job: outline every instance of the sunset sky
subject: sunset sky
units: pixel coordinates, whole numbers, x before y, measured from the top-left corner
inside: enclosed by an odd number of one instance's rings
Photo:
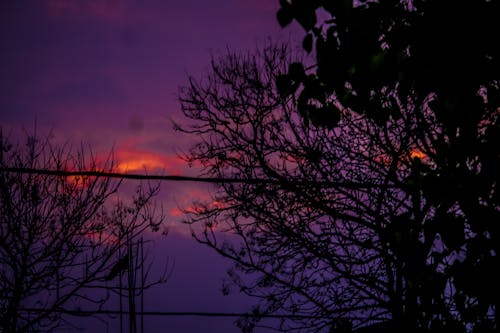
[[[37,127],[39,132],[53,132],[57,140],[88,144],[96,154],[107,154],[113,148],[119,172],[160,171],[169,174],[196,174],[177,158],[177,153],[189,145],[191,138],[173,132],[170,119],[182,121],[176,97],[177,88],[186,82],[187,73],[200,77],[207,65],[211,54],[221,54],[227,49],[247,50],[265,42],[267,38],[293,40],[292,29],[281,30],[275,18],[278,0],[66,0],[0,1],[0,125],[4,130]],[[172,278],[166,286],[147,295],[146,310],[173,311],[243,311],[253,302],[240,296],[221,297],[220,285],[226,263],[190,239],[186,227],[177,225],[180,215],[176,205],[188,205],[192,198],[208,198],[207,187],[192,184],[164,183],[162,189],[162,198],[169,214],[170,235],[156,244],[155,255],[161,265],[168,256],[175,264]],[[231,326],[234,319],[203,319],[185,317],[154,320],[162,325],[156,330],[150,327],[147,332],[200,332],[239,332]]]

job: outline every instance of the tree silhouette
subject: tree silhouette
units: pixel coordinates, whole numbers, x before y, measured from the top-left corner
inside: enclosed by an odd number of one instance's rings
[[[434,93],[421,100],[411,95],[403,97],[388,88],[377,98],[381,107],[391,109],[391,114],[383,119],[364,108],[345,107],[339,97],[330,91],[326,93],[327,109],[320,98],[308,99],[304,112],[304,94],[315,94],[329,84],[318,82],[314,89],[289,78],[293,75],[318,78],[316,74],[305,74],[301,61],[291,56],[286,47],[271,45],[250,54],[232,54],[212,60],[209,72],[200,81],[190,77],[189,85],[180,89],[179,97],[183,113],[190,121],[185,125],[176,125],[176,129],[195,135],[198,141],[185,156],[188,162],[200,162],[209,176],[249,179],[261,178],[264,182],[221,183],[212,200],[187,209],[195,238],[236,263],[229,273],[230,281],[243,292],[261,299],[250,317],[240,323],[247,331],[258,324],[259,314],[284,313],[294,316],[279,323],[277,328],[287,331],[350,331],[358,328],[399,332],[486,331],[495,329],[497,290],[495,230],[498,219],[497,173],[490,169],[500,156],[494,144],[499,122],[497,109],[489,104],[489,91],[480,92],[475,101],[484,107],[475,122],[474,148],[468,150],[473,155],[463,154],[462,134],[451,135],[432,106],[442,102]],[[320,114],[334,108],[337,114]]]
[[[415,176],[407,180],[422,197],[422,203],[431,206],[439,213],[426,233],[441,235],[448,249],[461,253],[447,272],[452,280],[455,293],[453,303],[463,326],[485,332],[493,324],[484,318],[494,314],[494,327],[497,331],[500,326],[500,295],[496,268],[499,263],[498,233],[499,209],[497,186],[499,178],[498,166],[499,150],[497,144],[499,136],[498,115],[500,103],[500,47],[495,41],[499,26],[500,3],[496,1],[474,1],[384,0],[375,2],[363,1],[321,1],[283,0],[277,15],[278,21],[285,26],[296,20],[306,32],[302,47],[309,52],[315,50],[315,63],[306,75],[301,64],[294,64],[280,80],[287,87],[293,85],[292,90],[301,87],[299,108],[304,119],[338,119],[339,107],[360,113],[382,125],[400,119],[401,105],[411,105],[422,114],[431,114],[435,119],[437,133],[418,137],[416,143],[425,148],[433,163],[428,171],[415,170]],[[325,21],[317,22],[317,12],[323,12]],[[332,126],[332,122],[319,120],[317,125]]]
[[[106,280],[111,280],[113,279],[124,272],[129,266],[129,257],[128,252],[127,254],[120,258],[118,260],[112,268],[106,278]]]
[[[5,332],[23,332],[50,331],[62,325],[72,325],[63,314],[85,308],[92,311],[101,309],[116,288],[113,284],[113,270],[122,253],[128,253],[126,238],[135,239],[146,229],[158,230],[163,219],[152,200],[159,190],[157,186],[138,186],[132,200],[121,199],[116,194],[122,182],[101,177],[58,176],[1,171],[0,176],[0,331]],[[82,149],[74,149],[68,145],[54,146],[49,137],[42,139],[33,135],[26,135],[26,145],[15,144],[0,131],[0,167],[5,168],[34,168],[69,171],[92,170],[108,171],[113,169],[113,162],[109,159],[100,163]],[[163,282],[161,278],[148,284]]]

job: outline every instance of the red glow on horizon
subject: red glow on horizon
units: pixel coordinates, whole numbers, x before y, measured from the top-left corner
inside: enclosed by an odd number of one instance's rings
[[[170,210],[170,215],[174,217],[180,217],[184,215],[185,214],[194,214],[202,212],[206,210],[220,210],[224,209],[228,207],[228,204],[215,200],[211,202],[199,205],[194,205],[186,207],[181,209],[182,208],[175,207]]]
[[[427,157],[427,155],[420,150],[418,149],[413,149],[410,153],[410,158],[416,158],[423,159]]]
[[[130,149],[120,149],[115,153],[117,162],[115,168],[117,172],[125,173],[136,172],[144,172],[161,171],[173,175],[181,175],[183,170],[186,168],[185,162],[179,157],[175,155],[165,155],[153,152],[132,148]]]

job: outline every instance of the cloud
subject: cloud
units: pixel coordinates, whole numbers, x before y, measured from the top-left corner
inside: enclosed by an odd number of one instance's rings
[[[181,221],[187,220],[188,215],[202,213],[202,212],[229,208],[229,204],[219,201],[213,197],[213,193],[207,186],[203,187],[199,185],[193,184],[190,186],[180,186],[176,188],[175,196],[176,206],[170,205],[168,209],[169,220],[171,221],[172,230],[183,235],[190,236],[192,232],[199,232],[205,227],[205,223],[197,223],[189,225],[189,229],[185,226],[180,225]],[[216,223],[210,223],[206,225],[214,231],[218,228]]]
[[[115,153],[116,165],[116,170],[123,173],[132,172],[156,172],[160,171],[166,174],[173,175],[181,175],[186,167],[185,162],[176,155],[168,154],[161,154],[156,152],[138,149],[139,148],[118,148]]]

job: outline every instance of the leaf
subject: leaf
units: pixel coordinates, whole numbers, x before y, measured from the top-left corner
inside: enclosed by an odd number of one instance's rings
[[[313,35],[310,33],[308,33],[304,38],[302,44],[303,49],[308,53],[309,53],[312,51],[313,43]]]
[[[341,16],[343,15],[353,8],[353,1],[351,0],[325,0],[323,6],[323,8],[331,14],[335,16]]]
[[[288,7],[290,6],[290,2],[287,0],[279,0],[279,3],[281,7]]]
[[[296,82],[301,82],[304,80],[305,76],[305,70],[303,64],[299,62],[294,62],[289,65],[289,69],[288,74],[290,79]]]
[[[381,51],[371,57],[369,66],[372,73],[378,74],[381,73],[381,69],[383,68],[384,62],[386,58],[386,53],[383,51]]]
[[[440,234],[443,241],[446,246],[450,249],[457,249],[464,244],[465,240],[465,220],[461,217],[457,217],[449,215],[444,217],[442,221],[437,221]]]
[[[333,104],[329,103],[320,108],[313,107],[316,109],[309,113],[313,125],[320,127],[325,127],[331,129],[337,126],[340,120],[340,112]]]
[[[283,7],[279,9],[277,13],[277,19],[281,27],[285,27],[291,23],[292,22],[294,18],[293,14],[289,8],[288,8]]]
[[[314,7],[306,4],[301,3],[300,6],[296,6],[299,8],[295,8],[295,18],[299,24],[303,27],[305,31],[309,31],[313,29],[317,22],[316,16],[315,9]]]
[[[285,74],[277,76],[276,81],[276,87],[278,92],[281,97],[286,97],[295,92],[295,91],[298,87],[298,85],[292,80],[288,74]]]

